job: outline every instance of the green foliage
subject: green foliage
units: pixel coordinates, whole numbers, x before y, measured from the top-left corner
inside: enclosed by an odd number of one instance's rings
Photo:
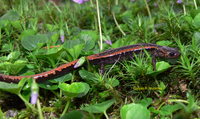
[[[162,61],[163,62],[158,62],[156,63],[156,67],[157,71],[152,71],[152,70],[147,72],[146,74],[148,74],[152,75],[155,79],[157,75],[165,71],[169,68],[171,67],[169,63]],[[152,69],[151,67],[150,69]]]
[[[162,116],[171,115],[172,115],[172,113],[180,109],[181,109],[180,105],[178,104],[174,105],[167,105],[162,107],[160,111],[160,113]]]
[[[199,27],[200,29],[200,25],[199,24],[200,22],[199,17],[200,19],[200,14],[198,14],[198,16],[197,14],[193,20],[193,26],[198,29]]]
[[[23,38],[21,42],[23,47],[28,50],[34,50],[37,46],[37,49],[40,49],[47,41],[48,40],[46,36],[44,35],[31,35],[29,36],[28,36],[24,38]]]
[[[22,39],[25,38],[25,40],[27,43],[26,39],[29,39],[25,37],[27,37],[33,35],[34,35],[38,32],[37,31],[30,29],[27,30],[24,30],[21,34],[20,38],[18,39]],[[31,36],[33,37],[35,36]],[[32,44],[28,44],[30,45]],[[25,45],[25,44],[24,43],[24,45]],[[29,47],[30,47],[31,46],[29,46]]]
[[[82,110],[84,110],[90,113],[104,113],[105,117],[108,118],[108,114],[107,116],[106,111],[115,101],[115,99],[110,99],[112,100],[104,101],[104,102],[93,105],[90,105],[86,107],[83,107]]]
[[[67,73],[67,74],[56,78],[53,80],[50,81],[53,83],[60,83],[72,80],[72,74],[71,73]]]
[[[120,113],[122,119],[128,119],[132,118],[132,119],[140,117],[142,119],[150,119],[150,113],[149,109],[148,111],[146,107],[140,104],[136,104],[132,103],[132,104],[125,105],[121,108]],[[138,111],[139,110],[141,111]]]
[[[2,70],[11,74],[17,74],[19,72],[26,66],[27,62],[26,60],[22,59],[23,60],[18,60],[13,63],[5,61],[1,63],[0,62],[0,66],[1,70]],[[7,60],[10,58],[8,57],[3,57]]]
[[[71,98],[73,97],[77,97],[84,96],[89,90],[89,85],[86,83],[79,82],[75,82],[70,85],[65,83],[58,84],[60,85],[58,86],[66,95],[67,96]]]
[[[74,68],[76,68],[82,66],[86,61],[86,57],[81,57],[75,65]]]
[[[19,19],[20,15],[17,11],[10,11],[8,12],[2,16],[1,15],[0,21],[6,20],[15,21]]]
[[[66,72],[66,74],[44,82],[38,83],[40,89],[36,107],[29,103],[31,95],[31,87],[33,79],[23,79],[17,84],[0,82],[1,95],[0,98],[4,103],[0,103],[0,117],[6,118],[6,111],[12,109],[20,111],[15,118],[47,118],[55,114],[54,118],[116,118],[199,118],[199,108],[200,62],[200,18],[199,1],[185,1],[179,4],[172,0],[164,1],[146,1],[148,0],[124,1],[115,0],[107,1],[99,1],[99,10],[96,5],[96,1],[85,2],[82,4],[78,4],[72,1],[59,1],[58,5],[53,2],[22,0],[9,1],[1,0],[0,3],[0,73],[8,75],[32,75],[48,71],[61,65],[79,59],[77,69],[72,72]],[[154,72],[151,57],[152,54],[145,51],[139,55],[134,55],[134,59],[130,61],[126,60],[120,63],[105,65],[105,76],[100,75],[99,66],[92,66],[87,63],[86,57],[103,51],[138,43],[155,43],[162,46],[177,47],[181,53],[181,57],[177,59],[168,59],[156,58],[156,67],[157,71]],[[23,105],[14,99],[10,93],[17,95],[26,105]],[[112,45],[105,43],[111,39]],[[98,28],[99,23],[102,28]],[[64,42],[60,40],[64,37]],[[16,107],[12,106],[11,104],[18,106]]]
[[[96,80],[98,80],[94,74],[85,70],[81,70],[80,69],[79,74],[82,78],[86,80],[90,80],[96,82],[98,81]]]
[[[19,88],[17,84],[15,84],[11,83],[11,84],[3,82],[0,82],[1,88],[1,90],[3,90],[14,93],[14,94],[18,94],[19,92],[20,89],[21,91],[21,87]]]
[[[74,118],[79,119],[85,119],[86,115],[81,111],[71,111],[61,117],[59,118],[62,119],[76,119]]]

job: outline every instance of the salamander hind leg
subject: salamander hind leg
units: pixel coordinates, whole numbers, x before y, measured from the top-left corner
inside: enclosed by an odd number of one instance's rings
[[[100,70],[102,77],[104,75],[105,71],[105,67],[103,63],[100,63]]]

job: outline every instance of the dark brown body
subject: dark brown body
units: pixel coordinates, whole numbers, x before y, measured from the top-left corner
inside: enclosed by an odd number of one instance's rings
[[[104,52],[88,56],[87,57],[88,60],[91,65],[100,65],[102,70],[103,68],[104,70],[104,64],[111,64],[117,61],[128,60],[135,57],[134,56],[133,53],[137,54],[141,53],[144,49],[148,52],[150,52],[152,53],[154,68],[156,71],[155,62],[155,57],[172,58],[177,58],[181,55],[178,49],[169,47],[156,45],[157,44],[141,43],[143,44],[138,44],[126,46],[118,48],[112,50],[104,51]],[[33,76],[33,78],[37,81],[35,82],[40,82],[52,79],[59,76],[63,75],[76,69],[74,66],[78,61],[79,60],[76,60],[69,63],[65,64],[61,66],[46,72],[34,75],[24,76],[11,76],[0,74],[0,81],[18,83],[22,78],[26,77],[30,78],[29,77]],[[105,71],[101,71],[103,75],[103,73]]]

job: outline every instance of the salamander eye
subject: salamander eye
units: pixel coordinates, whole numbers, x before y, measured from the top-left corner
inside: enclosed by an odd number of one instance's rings
[[[170,56],[174,56],[176,54],[174,52],[170,52],[169,54]]]

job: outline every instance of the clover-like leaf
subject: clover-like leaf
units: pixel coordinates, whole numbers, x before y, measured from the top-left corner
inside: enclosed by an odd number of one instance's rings
[[[0,69],[3,70],[8,70],[6,71],[12,74],[16,74],[17,73],[26,66],[27,62],[26,60],[17,60],[17,62],[16,60],[14,64],[13,64],[9,62],[4,62],[0,63]]]
[[[59,118],[62,119],[85,119],[86,117],[86,116],[82,111],[78,110],[79,111],[73,110],[75,111],[71,111],[67,113],[61,117]]]
[[[165,71],[172,66],[167,62],[161,61],[162,62],[158,62],[156,63],[156,67],[157,71],[147,71],[146,75],[147,74],[149,74],[153,76],[154,78],[159,74]]]
[[[29,36],[28,36],[24,38],[23,38],[21,42],[22,42],[22,45],[25,49],[30,50],[34,50],[37,46],[38,43],[46,43],[48,39],[45,35],[31,35]]]
[[[0,89],[11,93],[18,94],[19,94],[24,85],[28,78],[24,78],[17,84],[12,83],[0,82]]]
[[[70,85],[71,84],[62,83],[58,85],[60,86],[58,86],[67,96],[71,98],[74,97],[75,97],[85,92],[86,95],[88,91],[87,87],[88,89],[89,85],[87,83],[79,82],[74,82]]]
[[[147,107],[140,104],[137,104],[133,103],[131,104],[125,105],[121,108],[120,113],[122,119],[138,119],[136,118],[145,119],[150,119],[150,112],[147,108]]]
[[[93,105],[91,105],[87,107],[83,107],[82,109],[91,113],[102,113],[106,111],[115,101],[115,99],[113,99],[100,103]]]
[[[79,73],[79,74],[82,78],[86,80],[90,80],[96,82],[97,83],[98,82],[97,77],[94,75],[95,74],[85,70],[80,70]]]
[[[30,29],[23,31],[20,36],[19,40],[23,39],[24,38],[31,35],[36,35],[37,31]]]
[[[194,19],[193,26],[197,28],[200,28],[200,13],[196,15]]]
[[[79,56],[83,48],[84,44],[80,44],[80,45],[73,46],[75,47],[72,49],[67,49],[67,50],[73,58],[73,60],[77,59]]]
[[[166,105],[161,108],[160,113],[160,114],[165,116],[166,115],[170,115],[174,112],[180,109],[182,109],[182,107],[178,104],[174,104],[176,105]]]
[[[147,98],[140,100],[139,103],[140,104],[146,107],[148,107],[152,102],[152,98]]]
[[[8,12],[1,17],[0,20],[1,21],[2,20],[6,20],[15,21],[19,19],[20,15],[17,11],[11,10],[13,11]]]

